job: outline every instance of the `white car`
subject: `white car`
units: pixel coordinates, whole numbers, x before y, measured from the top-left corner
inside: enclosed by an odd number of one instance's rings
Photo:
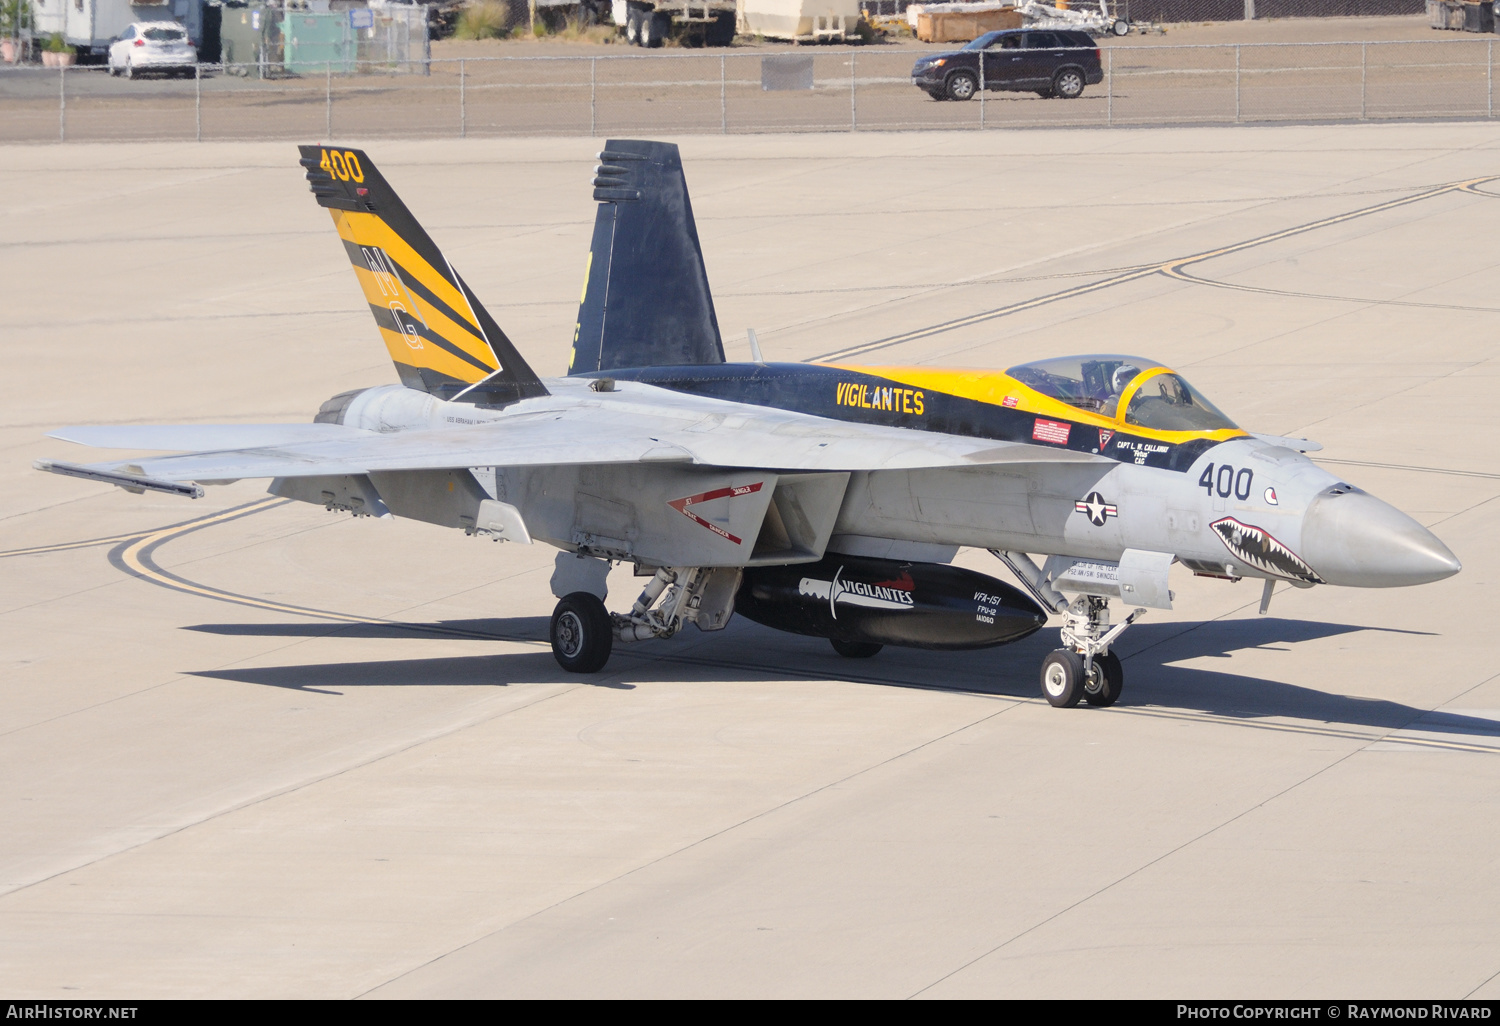
[[[108,60],[111,75],[124,74],[128,79],[145,72],[192,75],[197,61],[197,51],[189,40],[183,27],[176,22],[159,21],[132,23],[110,44]]]

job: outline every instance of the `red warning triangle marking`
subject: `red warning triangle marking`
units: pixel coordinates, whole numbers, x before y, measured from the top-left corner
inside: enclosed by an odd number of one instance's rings
[[[728,486],[668,501],[668,505],[701,526],[737,545],[742,545],[742,540],[693,512],[687,507],[725,497],[736,497],[761,491],[764,482],[756,482],[750,485]]]

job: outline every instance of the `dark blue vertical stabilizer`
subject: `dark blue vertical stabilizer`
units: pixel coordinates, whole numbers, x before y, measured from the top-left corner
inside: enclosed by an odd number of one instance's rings
[[[601,155],[594,182],[594,198],[599,202],[584,289],[568,373],[587,374],[623,368],[725,363],[725,357],[678,149],[673,143],[610,139]]]

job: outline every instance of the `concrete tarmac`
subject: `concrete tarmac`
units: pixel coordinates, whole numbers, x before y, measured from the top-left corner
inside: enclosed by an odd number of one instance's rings
[[[340,246],[287,144],[53,146],[0,149],[5,353],[0,423],[0,995],[65,999],[234,996],[1500,997],[1500,679],[1485,640],[1496,623],[1500,478],[1493,411],[1500,380],[1500,130],[1484,123],[1363,126],[687,138],[680,140],[727,349],[744,359],[752,325],[768,358],[993,367],[1078,351],[1136,352],[1174,366],[1247,429],[1321,440],[1323,462],[1428,524],[1466,564],[1457,578],[1410,590],[1287,589],[1258,617],[1259,587],[1174,574],[1176,611],[1151,614],[1123,637],[1126,692],[1116,708],[1055,710],[1038,697],[1037,668],[1056,631],[984,653],[934,654],[888,649],[869,661],[841,661],[825,643],[746,624],[618,650],[605,672],[582,682],[560,672],[545,643],[552,552],[273,501],[248,480],[188,502],[35,473],[31,460],[118,457],[42,437],[67,423],[306,420],[334,392],[395,380]],[[599,139],[372,144],[371,155],[539,372],[562,373],[594,211],[588,184]],[[616,609],[635,595],[627,568],[611,580]],[[1004,576],[987,553],[963,552],[959,563]]]

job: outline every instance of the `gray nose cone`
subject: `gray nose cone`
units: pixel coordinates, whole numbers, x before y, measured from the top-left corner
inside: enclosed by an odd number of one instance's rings
[[[1311,502],[1303,520],[1301,555],[1327,584],[1361,587],[1397,587],[1433,582],[1452,576],[1461,570],[1461,564],[1444,544],[1415,520],[1381,500],[1362,492],[1338,488],[1322,493]]]

